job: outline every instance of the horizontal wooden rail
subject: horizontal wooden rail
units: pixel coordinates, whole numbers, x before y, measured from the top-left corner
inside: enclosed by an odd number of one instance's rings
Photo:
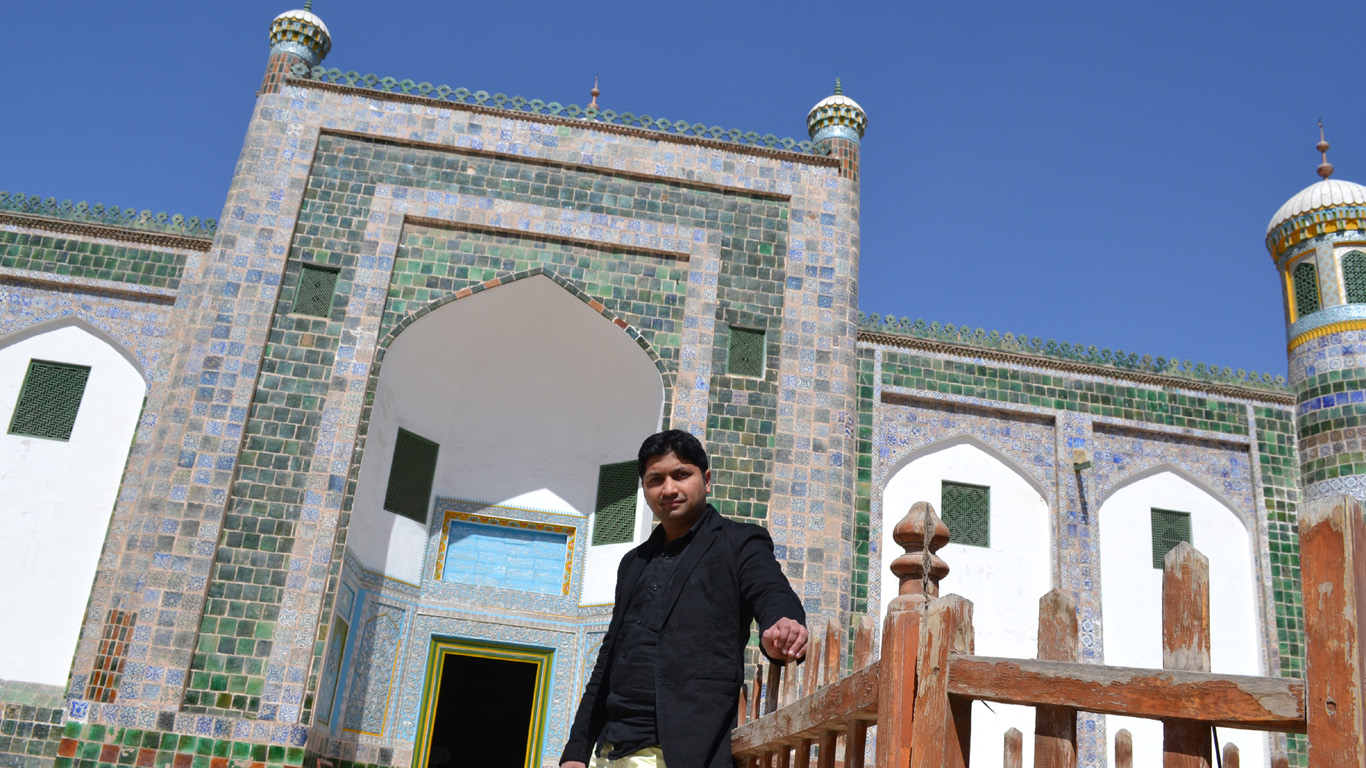
[[[737,757],[752,756],[773,748],[775,744],[797,745],[804,739],[815,739],[828,729],[842,730],[854,721],[875,721],[878,701],[879,663],[875,661],[869,666],[818,690],[813,693],[756,720],[737,727],[732,734],[732,754]]]
[[[1174,718],[1193,720],[1221,727],[1296,733],[1306,732],[1304,682],[1298,679],[1227,675],[1171,670],[1154,670],[1078,663],[955,655],[950,660],[949,693],[965,698],[1011,704],[1065,706],[1085,711],[1153,719]]]

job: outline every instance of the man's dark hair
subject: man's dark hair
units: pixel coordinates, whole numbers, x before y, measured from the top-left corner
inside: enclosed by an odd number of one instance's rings
[[[643,442],[638,453],[638,475],[643,478],[647,463],[653,458],[673,452],[682,462],[694,465],[704,473],[709,469],[708,457],[700,441],[688,432],[677,430],[667,430],[652,435]]]

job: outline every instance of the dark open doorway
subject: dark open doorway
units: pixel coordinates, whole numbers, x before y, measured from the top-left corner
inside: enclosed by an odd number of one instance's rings
[[[434,640],[428,668],[428,682],[423,711],[423,732],[419,742],[424,747],[414,764],[431,768],[529,768],[540,764],[540,748],[549,670],[549,652],[452,640]]]

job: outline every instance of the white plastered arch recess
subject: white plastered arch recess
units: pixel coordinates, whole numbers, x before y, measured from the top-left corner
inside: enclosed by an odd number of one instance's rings
[[[388,346],[380,370],[346,544],[365,567],[414,584],[431,575],[423,560],[429,527],[383,510],[384,495],[399,427],[437,442],[440,446],[433,495],[586,516],[593,512],[599,465],[634,459],[641,440],[659,427],[663,406],[663,380],[649,355],[611,321],[544,275],[532,275],[443,305],[404,328]],[[631,544],[591,547],[589,533],[580,544],[588,549],[581,599],[586,603],[611,602],[616,564]],[[649,512],[638,504],[636,541],[649,526]]]
[[[65,685],[122,474],[141,412],[147,385],[136,359],[102,333],[77,318],[63,318],[0,339],[0,445],[0,589],[0,616],[23,617],[0,635],[0,678],[51,685]],[[32,359],[87,366],[90,372],[69,441],[50,439],[8,433],[28,368]]]
[[[1102,600],[1102,633],[1105,663],[1109,665],[1162,668],[1161,609],[1162,571],[1152,565],[1152,508],[1190,513],[1192,544],[1210,560],[1211,666],[1215,673],[1264,675],[1254,576],[1252,540],[1248,525],[1226,499],[1197,478],[1175,466],[1163,464],[1143,470],[1115,484],[1099,507],[1100,562],[1099,566]],[[1161,762],[1161,722],[1108,716],[1105,733],[1111,746],[1118,729],[1128,729],[1134,737],[1135,764]],[[1220,743],[1237,742],[1243,766],[1268,765],[1268,741],[1262,733],[1219,729]]]
[[[941,485],[944,480],[990,487],[990,548],[951,543],[939,552],[951,569],[941,586],[941,594],[957,593],[973,601],[976,654],[1033,659],[1037,646],[1037,607],[1039,598],[1051,589],[1051,515],[1038,483],[1000,452],[971,436],[962,436],[915,451],[891,476],[882,490],[882,535],[879,571],[882,614],[897,590],[888,566],[901,549],[892,539],[891,530],[915,501],[926,500],[941,508]],[[1002,734],[1012,726],[1027,734],[1033,731],[1033,708],[975,703],[973,713],[974,722],[972,750],[975,764],[1000,765],[1003,760]],[[1032,760],[1032,741],[1025,739],[1026,765]]]

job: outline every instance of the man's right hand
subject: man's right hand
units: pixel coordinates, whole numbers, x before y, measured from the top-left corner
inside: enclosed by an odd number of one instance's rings
[[[561,763],[559,768],[587,768],[585,764],[581,762],[573,761]]]

